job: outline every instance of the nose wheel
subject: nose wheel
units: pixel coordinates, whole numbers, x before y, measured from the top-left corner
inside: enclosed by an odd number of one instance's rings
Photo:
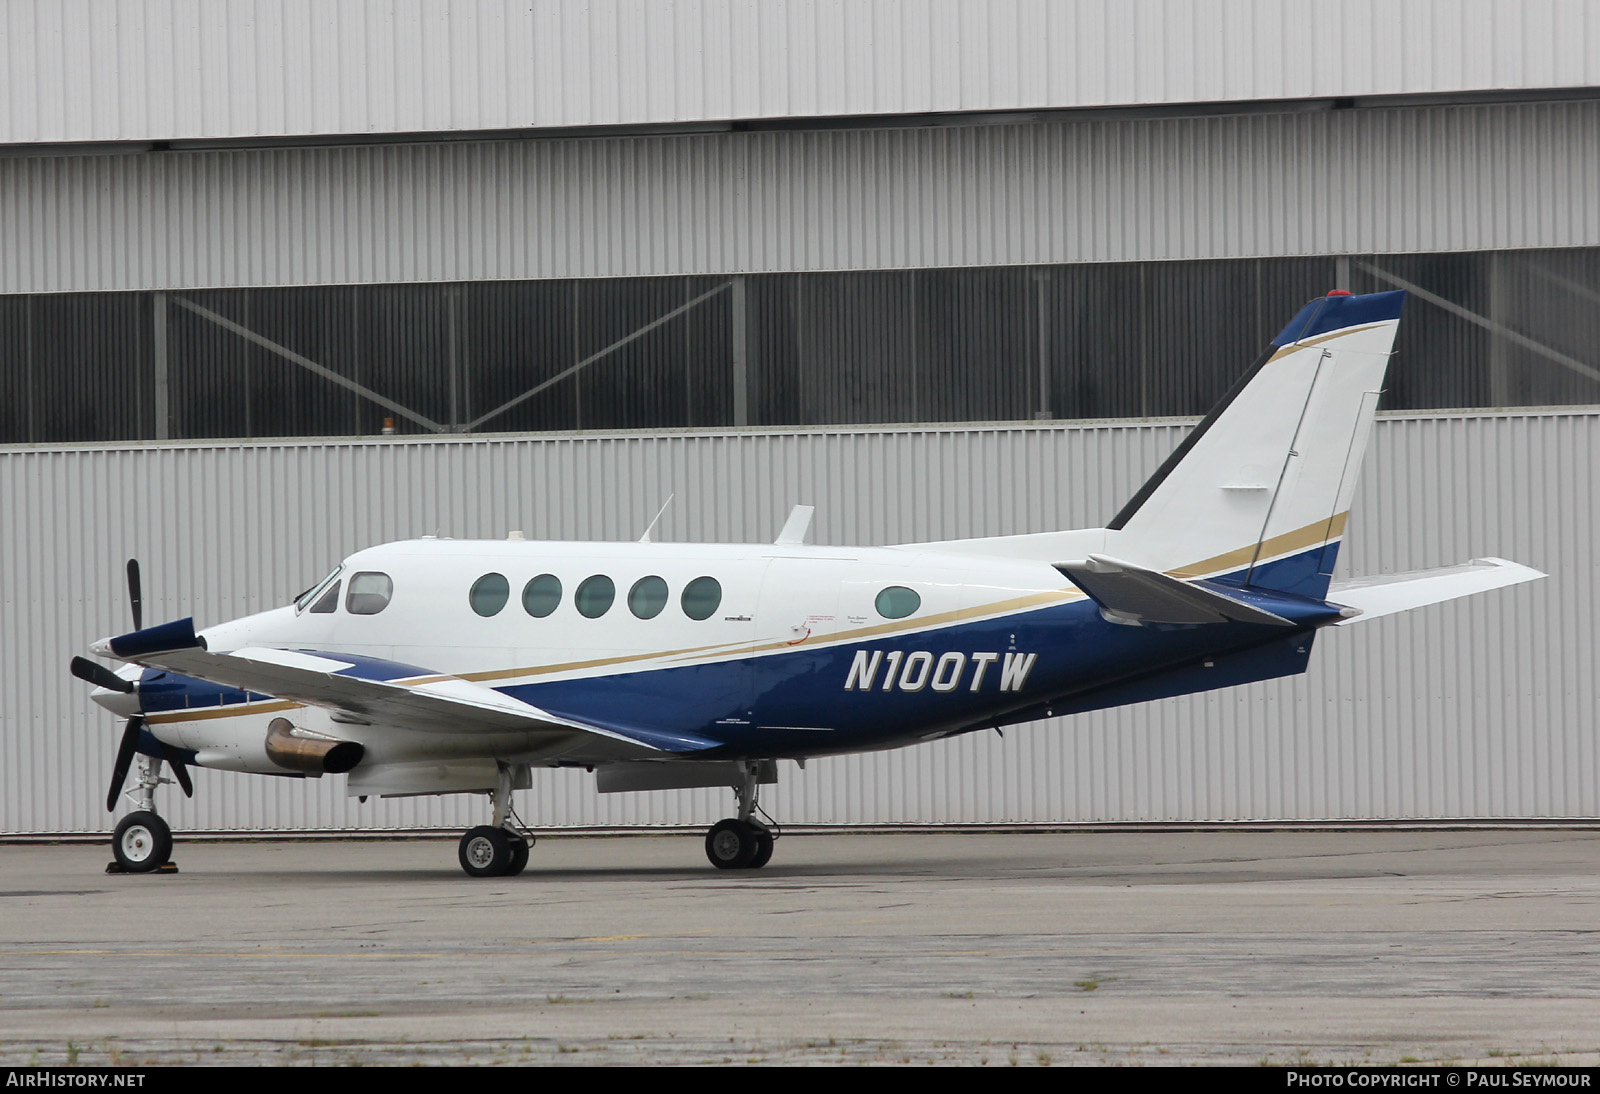
[[[116,862],[123,872],[144,873],[156,871],[169,863],[172,847],[172,836],[170,828],[160,816],[153,812],[141,810],[128,815],[121,820],[115,829],[112,846]]]

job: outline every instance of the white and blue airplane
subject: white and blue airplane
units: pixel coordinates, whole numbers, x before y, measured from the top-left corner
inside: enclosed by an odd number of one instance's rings
[[[538,765],[594,769],[600,791],[730,786],[738,811],[708,831],[706,855],[719,869],[759,868],[770,859],[778,829],[757,807],[758,788],[777,779],[777,761],[894,748],[967,732],[1302,673],[1318,631],[1545,576],[1520,564],[1492,558],[1394,576],[1333,582],[1334,565],[1405,298],[1402,291],[1360,296],[1335,291],[1306,305],[1223,400],[1104,528],[867,548],[806,545],[810,509],[798,506],[774,544],[601,543],[420,539],[354,553],[290,605],[197,631],[190,619],[142,629],[136,566],[129,564],[135,630],[93,644],[92,653],[127,663],[119,671],[76,657],[72,672],[96,685],[94,700],[127,719],[106,804],[114,811],[135,755],[142,757],[132,811],[117,826],[112,847],[123,870],[154,871],[168,862],[172,836],[153,803],[166,766],[190,794],[189,766],[278,775],[347,774],[349,795],[489,794],[494,816],[460,840],[459,863],[471,877],[515,875],[528,863],[530,838],[512,824],[511,798]]]

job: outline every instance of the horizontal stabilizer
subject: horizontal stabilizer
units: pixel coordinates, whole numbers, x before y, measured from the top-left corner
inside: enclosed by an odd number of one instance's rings
[[[1338,625],[1360,622],[1411,609],[1541,578],[1548,575],[1524,565],[1498,558],[1484,558],[1457,565],[1333,583],[1328,593],[1329,601],[1360,610],[1360,615],[1338,621]]]
[[[1090,555],[1085,561],[1057,563],[1055,567],[1096,602],[1111,621],[1129,623],[1169,623],[1192,624],[1235,622],[1288,626],[1291,621],[1204,586],[1101,555]]]

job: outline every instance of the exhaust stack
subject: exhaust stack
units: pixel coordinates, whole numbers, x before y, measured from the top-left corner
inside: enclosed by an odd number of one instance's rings
[[[274,764],[292,771],[313,775],[345,773],[354,768],[364,756],[364,746],[296,726],[284,718],[277,718],[270,723],[265,742],[265,753]]]

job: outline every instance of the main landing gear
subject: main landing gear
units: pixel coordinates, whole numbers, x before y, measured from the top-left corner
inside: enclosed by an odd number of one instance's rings
[[[476,878],[519,875],[529,862],[532,839],[505,827],[478,826],[471,829],[462,837],[459,847],[459,860],[463,869],[469,876]]]
[[[754,819],[761,767],[757,762],[745,761],[742,782],[733,787],[738,804],[738,816],[720,821],[709,830],[706,839],[706,854],[712,865],[720,869],[755,869],[765,866],[772,857],[775,841],[779,834],[775,826]]]
[[[517,876],[524,870],[529,860],[534,837],[526,836],[510,827],[509,819],[512,787],[512,769],[503,763],[499,768],[498,785],[491,795],[494,809],[493,824],[469,829],[460,841],[458,855],[461,866],[468,876],[476,878]]]
[[[141,757],[139,779],[135,789],[138,796],[139,809],[123,818],[116,827],[112,843],[115,860],[107,866],[107,873],[177,872],[177,866],[170,861],[173,842],[170,828],[154,809],[154,789],[162,783],[169,781],[161,777],[162,759]]]

